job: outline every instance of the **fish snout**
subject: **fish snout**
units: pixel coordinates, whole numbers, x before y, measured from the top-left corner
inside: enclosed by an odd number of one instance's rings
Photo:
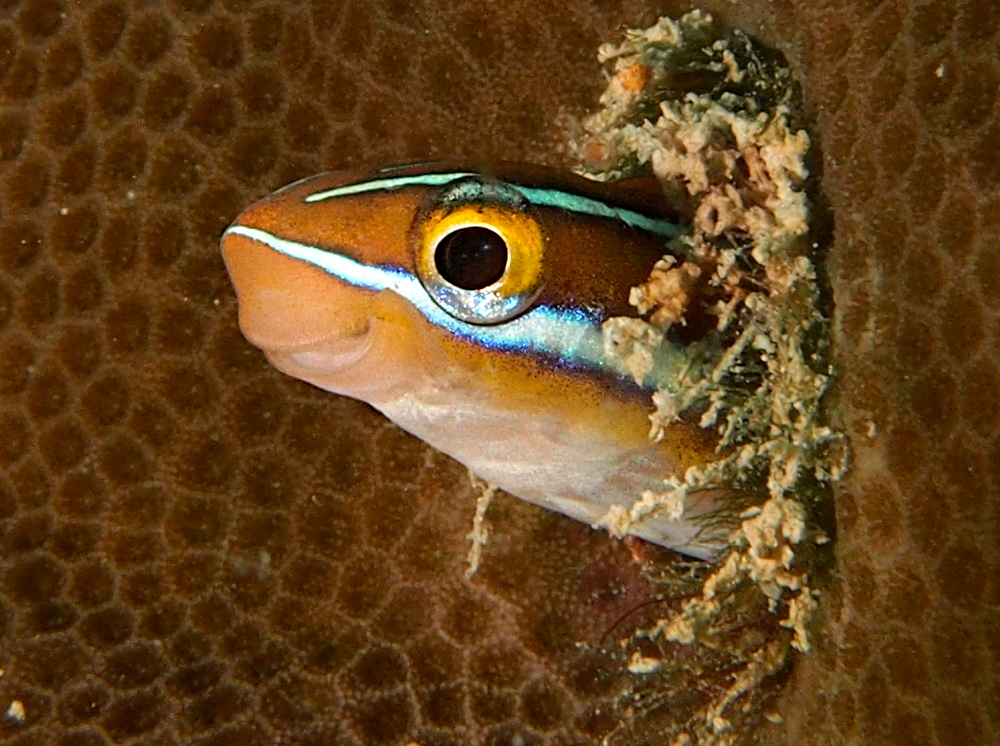
[[[266,352],[304,350],[329,342],[355,347],[369,333],[372,294],[368,291],[354,287],[305,262],[282,254],[253,238],[229,229],[222,238],[222,252],[226,266],[237,293],[240,328],[249,341]]]
[[[440,365],[435,346],[414,335],[414,314],[408,302],[393,293],[356,286],[307,261],[282,253],[258,238],[262,229],[248,228],[239,221],[224,233],[221,249],[238,297],[240,330],[251,343],[263,350],[273,365],[285,373],[329,391],[365,400],[376,406],[417,385],[428,368]],[[272,233],[266,240],[275,241]]]

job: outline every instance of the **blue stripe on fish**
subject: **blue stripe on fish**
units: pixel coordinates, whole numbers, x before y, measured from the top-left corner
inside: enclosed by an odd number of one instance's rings
[[[553,189],[526,187],[508,181],[507,185],[522,194],[527,201],[536,206],[557,208],[576,213],[618,220],[628,225],[668,239],[677,237],[681,232],[678,226],[666,220],[651,218],[634,211],[609,205],[593,199]],[[376,191],[388,191],[410,186],[440,186],[465,177],[481,175],[471,172],[453,172],[404,176],[373,180],[344,186],[314,193],[304,197],[308,204],[336,198]]]
[[[453,317],[435,304],[417,277],[399,268],[366,265],[344,256],[318,247],[286,239],[259,229],[237,225],[229,228],[225,233],[241,235],[264,244],[282,254],[311,264],[355,287],[378,291],[390,290],[409,301],[431,322],[461,337],[493,349],[542,352],[567,357],[573,362],[591,367],[603,367],[603,348],[600,333],[600,321],[581,309],[559,310],[540,305],[518,318],[495,326],[484,326],[467,323]]]
[[[417,277],[398,267],[370,266],[319,247],[283,238],[257,228],[235,225],[227,229],[224,235],[235,234],[262,243],[280,254],[308,263],[353,286],[376,291],[389,290],[406,299],[431,323],[469,341],[490,349],[551,356],[572,368],[606,372],[623,380],[631,380],[627,371],[616,361],[609,360],[605,352],[600,318],[583,309],[558,309],[543,305],[537,306],[521,316],[496,326],[484,326],[467,323],[453,317],[435,303]],[[652,389],[660,386],[673,375],[675,367],[684,364],[685,356],[679,350],[676,355],[669,355],[646,382],[646,388]]]

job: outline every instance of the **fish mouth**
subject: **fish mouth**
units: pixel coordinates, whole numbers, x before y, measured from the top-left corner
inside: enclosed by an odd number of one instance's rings
[[[267,358],[280,371],[330,392],[363,400],[377,407],[380,403],[396,397],[414,378],[416,368],[405,364],[405,341],[401,341],[377,319],[370,319],[361,330],[349,334],[339,333],[327,336],[321,340],[269,349],[265,351]]]
[[[347,334],[340,333],[326,337],[320,340],[288,347],[274,348],[267,350],[268,357],[281,369],[293,368],[304,373],[321,374],[342,371],[360,363],[371,351],[374,341],[373,325],[368,319],[360,331]]]

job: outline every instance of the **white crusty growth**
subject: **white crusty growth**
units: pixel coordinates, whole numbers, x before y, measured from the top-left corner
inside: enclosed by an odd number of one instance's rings
[[[801,555],[805,542],[825,543],[823,533],[809,529],[799,490],[807,477],[830,482],[843,475],[848,459],[843,437],[821,422],[820,401],[831,376],[821,357],[827,322],[821,313],[809,231],[809,206],[804,187],[809,136],[789,126],[789,94],[765,111],[752,96],[689,94],[651,104],[648,91],[663,90],[676,60],[700,59],[704,68],[737,83],[748,73],[722,40],[711,42],[712,18],[696,10],[677,21],[662,19],[647,31],[628,31],[624,44],[601,46],[599,60],[612,64],[615,72],[601,100],[604,109],[583,121],[582,132],[571,145],[581,161],[581,173],[600,180],[626,178],[651,169],[668,191],[681,184],[693,211],[691,232],[670,242],[670,254],[653,268],[649,280],[632,291],[631,302],[646,319],[609,322],[604,328],[628,361],[653,358],[660,333],[687,320],[689,288],[708,266],[720,299],[711,311],[716,317],[716,331],[677,379],[654,393],[651,436],[655,439],[687,410],[701,411],[701,426],[717,429],[721,439],[719,460],[664,479],[663,488],[639,493],[630,508],[615,507],[601,521],[619,535],[655,515],[676,516],[691,493],[710,488],[741,487],[756,479],[759,504],[734,502],[732,515],[718,516],[719,523],[733,525],[728,550],[720,556],[699,593],[644,634],[683,644],[703,642],[711,646],[723,613],[746,598],[746,588],[755,586],[774,612],[783,607],[790,638],[731,653],[747,667],[702,715],[701,724],[673,731],[679,742],[729,743],[735,736],[727,711],[735,701],[784,664],[789,646],[806,653],[810,647],[807,624],[817,605]],[[644,657],[636,673],[660,670]],[[617,340],[627,328],[629,345]],[[654,119],[636,113],[657,110]]]

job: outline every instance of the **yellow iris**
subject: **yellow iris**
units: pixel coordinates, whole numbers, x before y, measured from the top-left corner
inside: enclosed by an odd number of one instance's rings
[[[509,205],[476,203],[457,207],[440,206],[427,213],[417,226],[416,260],[418,273],[422,279],[439,276],[435,261],[435,253],[442,240],[458,230],[477,227],[488,229],[500,236],[506,245],[508,254],[506,269],[499,280],[478,292],[487,292],[503,298],[534,297],[542,279],[545,247],[545,238],[540,225],[530,214]]]

